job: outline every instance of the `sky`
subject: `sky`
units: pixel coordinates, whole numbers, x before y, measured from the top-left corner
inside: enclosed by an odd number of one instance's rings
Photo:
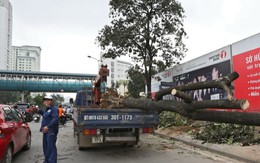
[[[101,50],[95,42],[98,33],[104,26],[109,24],[111,20],[108,15],[109,11],[109,0],[40,0],[9,0],[13,7],[13,22],[12,45],[17,46],[28,45],[41,47],[41,71],[48,72],[59,72],[96,74],[98,64],[97,60],[86,57],[89,55],[95,58],[99,59]],[[190,60],[238,41],[251,36],[260,32],[259,13],[260,0],[179,0],[185,11],[184,28],[189,36],[184,41],[188,49],[184,61]]]

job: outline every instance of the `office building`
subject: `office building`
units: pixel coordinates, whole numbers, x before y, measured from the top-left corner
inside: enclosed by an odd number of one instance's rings
[[[20,47],[18,46],[12,46],[12,51],[10,57],[9,63],[10,67],[10,70],[21,71],[40,71],[40,66],[41,52],[41,48],[37,46],[31,46],[25,45]]]
[[[9,67],[9,57],[11,52],[12,36],[12,6],[9,0],[0,0],[0,69],[5,70],[11,69]]]
[[[128,91],[127,86],[129,85],[124,86],[123,83],[124,81],[128,81],[127,76],[128,73],[126,72],[129,68],[133,66],[131,63],[124,61],[116,60],[118,59],[103,58],[101,54],[101,64],[106,65],[107,65],[109,70],[110,70],[110,73],[107,79],[107,87],[111,87],[114,86],[115,88],[116,82],[117,82],[121,83],[118,89],[117,89],[119,94],[123,95]]]

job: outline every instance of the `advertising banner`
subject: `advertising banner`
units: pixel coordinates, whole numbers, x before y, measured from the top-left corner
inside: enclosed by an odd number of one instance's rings
[[[231,57],[231,47],[229,46],[227,46],[220,49],[214,51],[202,56],[187,62],[180,65],[174,67],[172,71],[174,77],[175,76],[180,75],[185,73],[193,71],[206,67],[220,63],[226,61],[230,61]]]
[[[231,67],[230,62],[229,60],[222,62],[209,66],[192,71],[178,75],[173,77],[173,83],[176,85],[182,85],[186,84],[193,83],[208,81],[215,80],[219,78],[227,75],[232,72],[231,71]],[[203,89],[191,91],[189,93],[193,98],[193,99],[198,101],[209,100],[213,100],[224,99],[226,98],[226,94],[223,90],[215,88],[210,88],[212,89]]]
[[[238,54],[233,56],[233,69],[239,73],[239,78],[234,82],[235,90],[235,98],[238,99],[246,99],[249,101],[250,105],[248,109],[246,111],[250,112],[250,111],[254,112],[255,111],[259,112],[260,110],[260,102],[259,104],[260,96],[260,49],[258,46],[258,48],[244,52],[245,53]]]
[[[176,85],[182,85],[192,83],[208,81],[215,80],[221,77],[228,75],[231,71],[231,65],[230,61],[231,57],[230,46],[227,46],[207,54],[195,59],[188,62],[182,64],[173,68],[173,83]],[[188,93],[194,98],[192,99],[200,101],[205,100],[216,100],[226,98],[226,94],[222,90],[215,88],[213,89],[207,89],[191,91]]]
[[[151,94],[153,100],[154,98],[154,97],[157,91],[158,92],[160,89],[161,82],[172,82],[172,68],[167,70],[166,70],[162,72],[156,74],[152,76],[151,83]]]

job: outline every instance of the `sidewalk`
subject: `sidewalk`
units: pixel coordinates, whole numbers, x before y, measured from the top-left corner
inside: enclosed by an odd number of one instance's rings
[[[177,131],[175,129],[167,128],[165,129],[159,129],[155,131],[156,135],[168,139],[179,141],[192,146],[195,147],[215,153],[232,158],[238,160],[250,163],[260,163],[260,145],[245,146],[241,146],[238,144],[231,145],[223,144],[218,144],[206,143],[202,144],[202,141],[194,139],[189,135],[188,136],[187,132]]]

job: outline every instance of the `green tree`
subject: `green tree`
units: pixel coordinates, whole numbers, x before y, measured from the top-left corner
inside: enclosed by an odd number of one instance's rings
[[[121,83],[120,81],[116,81],[115,86],[116,90],[117,89],[120,87]]]
[[[106,25],[99,33],[97,37],[97,41],[104,52],[103,57],[110,58],[115,58],[121,56],[129,55],[135,62],[141,64],[142,68],[143,68],[148,90],[148,95],[150,98],[151,86],[151,78],[153,70],[153,66],[163,63],[166,67],[170,67],[175,64],[177,64],[183,58],[186,51],[187,50],[182,40],[186,35],[183,26],[184,10],[179,2],[175,0],[111,0],[109,4],[111,6],[109,15],[112,18],[111,25]]]
[[[20,95],[20,93],[19,92],[5,91],[0,91],[0,103],[5,104],[13,104],[21,100]]]
[[[54,101],[54,105],[57,106],[63,103],[65,99],[64,98],[64,97],[59,94],[53,94],[51,95]]]
[[[118,82],[120,82],[122,86],[123,84],[124,94],[126,93],[125,90],[126,86],[127,86],[129,81],[127,80],[121,80]]]
[[[115,88],[115,82],[112,82],[111,84],[111,88]]]
[[[32,103],[33,101],[33,100],[30,94],[32,92],[26,91],[23,92],[24,96],[24,101],[28,103]],[[22,97],[22,92],[21,95]]]
[[[33,101],[34,105],[38,105],[39,107],[43,107],[43,99],[46,95],[45,91],[44,93],[39,94],[33,98]]]
[[[125,91],[125,87],[128,85],[129,81],[127,80],[123,80],[122,83],[124,87],[124,95],[126,92]]]
[[[141,66],[135,65],[135,67],[131,67],[127,72],[128,72],[128,74],[127,78],[129,79],[128,86],[128,91],[130,95],[131,96],[137,98],[139,97],[139,93],[141,92],[145,92],[145,78],[143,70],[139,67]]]

